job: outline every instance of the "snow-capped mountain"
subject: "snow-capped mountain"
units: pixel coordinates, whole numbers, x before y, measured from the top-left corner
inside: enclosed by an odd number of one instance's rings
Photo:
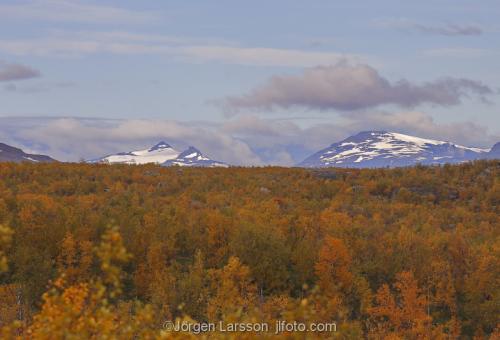
[[[379,131],[366,131],[361,132],[342,141],[334,144],[310,156],[298,165],[302,167],[347,167],[358,168],[381,167],[394,167],[409,166],[417,164],[424,164],[429,165],[433,164],[456,163],[477,159],[488,158],[494,158],[490,150],[466,147],[447,142],[416,137],[393,132]]]
[[[220,166],[228,166],[221,162],[214,161],[202,155],[200,151],[192,147],[191,147],[181,153],[168,144],[163,141],[148,149],[125,152],[109,155],[101,158],[87,161],[91,163],[103,163],[116,164],[120,163],[127,164],[144,164],[153,163],[165,166],[177,165],[182,166],[207,167]]]
[[[0,162],[30,162],[34,163],[43,162],[55,162],[56,160],[46,155],[30,154],[25,153],[24,151],[18,148],[13,147],[3,143],[0,143]]]
[[[106,156],[105,157],[89,161],[93,163],[107,163],[114,164],[118,163],[133,164],[142,164],[153,163],[160,164],[165,162],[168,160],[174,159],[181,153],[174,149],[168,144],[162,141],[163,142],[158,143],[149,149],[132,151],[130,152],[123,152]]]
[[[191,146],[189,148],[177,156],[177,158],[170,160],[168,160],[161,165],[165,166],[172,166],[176,165],[181,166],[210,167],[228,167],[228,165],[224,163],[212,160],[206,157],[197,149]]]

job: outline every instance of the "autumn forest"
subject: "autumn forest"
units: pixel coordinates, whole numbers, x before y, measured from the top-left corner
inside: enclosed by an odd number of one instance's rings
[[[99,339],[214,338],[243,339],[247,338],[426,339],[498,339],[500,335],[500,163],[496,161],[478,161],[458,165],[381,169],[217,168],[213,169],[95,164],[0,164],[0,339],[61,339],[90,338]],[[285,332],[281,334],[244,332],[195,334],[165,330],[164,323],[168,320],[204,323],[218,321],[244,323],[284,320],[306,322],[336,322],[336,332]]]

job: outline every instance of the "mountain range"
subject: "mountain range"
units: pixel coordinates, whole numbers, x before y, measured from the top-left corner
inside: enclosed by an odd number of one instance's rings
[[[313,154],[297,165],[299,167],[319,168],[324,167],[361,168],[394,167],[404,167],[418,164],[431,165],[466,162],[478,159],[500,159],[500,142],[496,144],[490,149],[483,149],[463,146],[445,141],[426,139],[394,132],[380,131],[364,131],[333,144]],[[205,156],[197,149],[192,146],[181,152],[175,149],[167,143],[162,141],[147,149],[117,153],[86,161],[90,163],[125,164],[142,164],[153,163],[165,166],[207,167],[228,167],[229,165],[223,162],[213,160]],[[28,154],[20,149],[0,143],[0,161],[27,162],[54,162],[53,158],[44,155]]]
[[[205,156],[197,149],[191,146],[183,152],[179,152],[167,143],[162,141],[148,149],[117,153],[100,158],[88,161],[90,163],[101,163],[116,164],[120,163],[127,164],[143,164],[152,163],[159,164],[163,166],[171,166],[206,167],[227,167],[228,165],[222,162],[215,161]]]
[[[418,164],[427,165],[432,165],[450,163],[459,163],[479,159],[489,159],[500,158],[500,143],[495,144],[492,150],[467,147],[444,141],[420,138],[394,132],[380,131],[364,131],[345,139],[317,152],[297,165],[301,167],[334,167],[357,168],[396,167],[404,167]]]

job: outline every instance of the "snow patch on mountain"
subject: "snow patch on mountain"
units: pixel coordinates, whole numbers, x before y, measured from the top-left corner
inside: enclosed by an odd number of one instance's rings
[[[161,142],[148,149],[132,151],[130,152],[123,152],[106,156],[99,159],[88,161],[94,163],[106,163],[115,164],[119,163],[128,164],[144,164],[153,163],[160,164],[165,162],[168,160],[174,159],[181,153],[174,149],[168,144],[164,142]]]

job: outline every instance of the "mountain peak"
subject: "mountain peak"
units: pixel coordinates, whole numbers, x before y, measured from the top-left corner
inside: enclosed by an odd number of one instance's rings
[[[177,157],[179,158],[191,158],[199,156],[203,156],[201,152],[196,148],[192,146],[190,146]]]
[[[489,152],[491,158],[500,158],[500,141],[493,146]]]
[[[163,149],[172,148],[169,144],[163,141],[160,141],[160,142],[156,144],[148,150],[151,151],[161,150]]]
[[[208,167],[227,167],[226,163],[215,161],[203,155],[196,147],[190,146],[186,150],[179,154],[177,158],[169,160],[162,164],[164,166],[175,166]]]

